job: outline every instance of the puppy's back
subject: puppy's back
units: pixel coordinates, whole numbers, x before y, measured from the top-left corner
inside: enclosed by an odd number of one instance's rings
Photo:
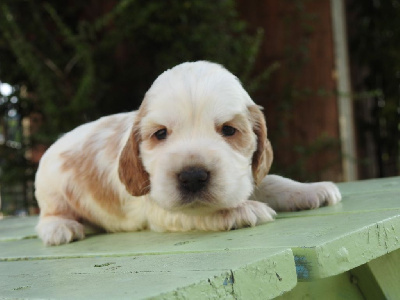
[[[98,177],[108,169],[111,178],[115,172],[121,150],[128,137],[130,131],[135,118],[135,112],[112,115],[97,120],[80,126],[62,136],[46,151],[41,160],[36,174],[35,185],[36,190],[35,194],[42,212],[45,214],[47,209],[52,209],[52,203],[55,202],[59,203],[64,201],[67,192],[67,184],[69,190],[80,191],[87,191],[87,186],[91,179],[90,177]]]

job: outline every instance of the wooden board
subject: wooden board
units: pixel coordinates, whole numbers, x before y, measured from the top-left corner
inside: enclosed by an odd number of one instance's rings
[[[270,299],[292,289],[298,281],[313,281],[357,270],[361,265],[369,267],[371,274],[377,274],[376,285],[385,286],[381,282],[386,269],[378,268],[381,264],[370,260],[378,259],[394,266],[393,272],[399,269],[397,255],[394,260],[388,254],[400,248],[400,178],[340,184],[344,199],[338,206],[321,208],[316,210],[281,214],[274,222],[260,226],[225,232],[201,232],[173,233],[139,232],[108,234],[90,234],[85,240],[57,247],[46,247],[35,236],[34,227],[38,217],[5,219],[0,221],[0,296],[7,298],[77,298],[89,298],[88,293],[93,293],[93,298],[109,298],[112,290],[118,298],[131,297],[139,299],[152,297],[169,299],[202,298]],[[394,291],[393,282],[388,285],[385,290]],[[319,281],[324,282],[342,282],[343,277],[338,281]]]

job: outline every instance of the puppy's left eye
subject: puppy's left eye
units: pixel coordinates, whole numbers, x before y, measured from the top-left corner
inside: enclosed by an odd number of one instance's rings
[[[164,128],[162,129],[161,129],[154,133],[154,136],[159,140],[163,140],[167,138],[167,130],[168,129]]]
[[[221,133],[222,131],[223,136],[232,136],[236,133],[236,129],[233,127],[228,125],[224,125],[222,128]]]

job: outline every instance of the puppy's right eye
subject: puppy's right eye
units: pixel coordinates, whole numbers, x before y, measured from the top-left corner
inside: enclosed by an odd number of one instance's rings
[[[222,132],[223,136],[227,137],[235,135],[236,131],[236,129],[235,128],[231,126],[226,125],[222,127]]]
[[[168,129],[164,128],[162,129],[161,129],[154,133],[154,136],[159,140],[163,140],[167,138],[167,130]]]

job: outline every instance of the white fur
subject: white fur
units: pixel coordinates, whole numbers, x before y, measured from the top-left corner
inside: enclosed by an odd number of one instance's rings
[[[274,175],[268,175],[255,189],[252,168],[254,152],[258,151],[257,136],[252,130],[255,126],[248,108],[256,106],[236,77],[219,65],[206,62],[183,63],[161,74],[151,86],[139,111],[109,116],[81,126],[66,134],[50,147],[41,160],[36,177],[36,194],[41,210],[41,217],[36,230],[46,245],[57,245],[84,238],[84,228],[81,221],[90,222],[110,232],[148,229],[160,231],[221,230],[257,225],[273,220],[276,212],[272,209],[284,210],[310,209],[326,204],[330,205],[340,201],[341,197],[337,187],[329,182],[303,184]],[[123,148],[129,144],[132,136],[140,139],[138,159],[149,177],[149,193],[133,196],[126,182],[121,182],[120,169],[128,170],[133,165],[118,163],[125,154]],[[178,173],[190,166],[200,166],[210,172],[210,177],[205,194],[194,194],[189,200],[179,187]],[[234,138],[222,136],[218,129],[224,124],[240,127]],[[155,140],[154,133],[161,128],[168,128],[168,138],[163,141]],[[136,170],[132,168],[132,181],[136,180]]]
[[[268,175],[254,191],[253,197],[258,200],[266,203],[275,210],[282,211],[293,211],[317,208],[324,205],[333,205],[341,200],[341,194],[337,187],[331,182],[301,183],[294,181],[290,179],[275,175]]]

